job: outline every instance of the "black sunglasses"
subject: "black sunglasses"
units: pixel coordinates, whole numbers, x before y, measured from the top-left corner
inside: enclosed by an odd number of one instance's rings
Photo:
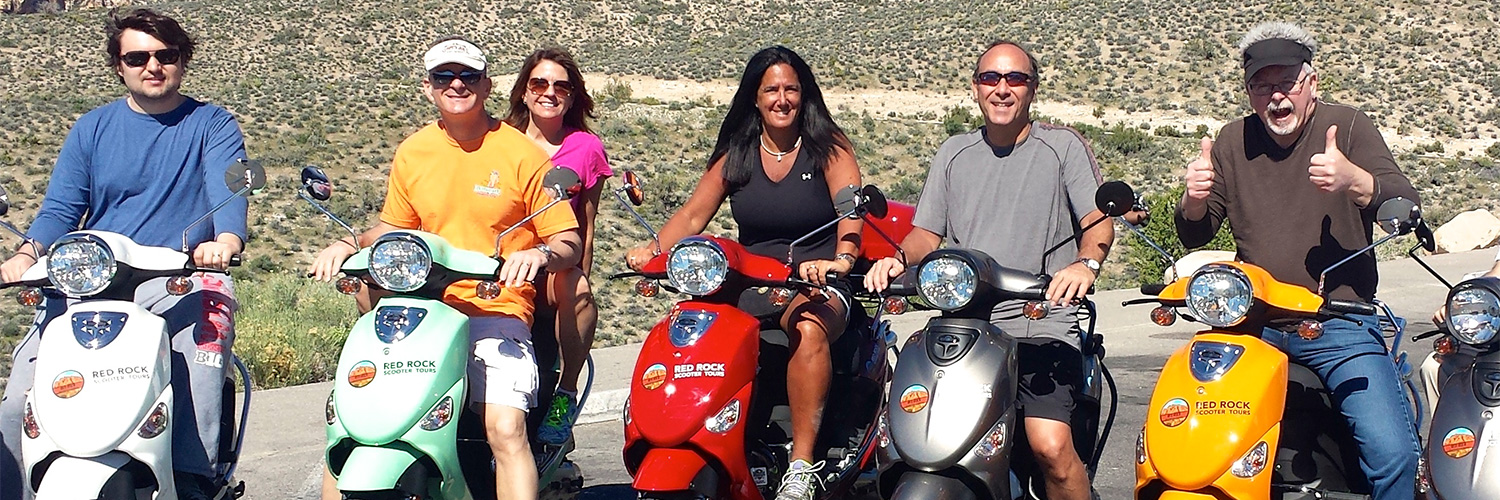
[[[574,90],[574,86],[571,81],[563,80],[551,81],[541,78],[529,78],[527,89],[534,94],[539,95],[543,94],[550,85],[554,90],[558,98],[566,98],[570,96]]]
[[[979,73],[974,76],[974,81],[980,85],[991,86],[995,86],[1000,84],[1002,80],[1010,86],[1023,86],[1037,79],[1029,74],[1016,71],[1009,72],[1004,74],[994,71],[987,71]]]
[[[466,85],[476,85],[486,74],[482,71],[463,71],[458,73],[448,70],[443,71],[434,71],[429,73],[429,79],[432,84],[437,87],[445,87],[450,85],[452,81],[456,78],[460,80]]]
[[[178,63],[181,55],[181,50],[174,48],[166,48],[153,51],[133,51],[124,53],[120,56],[120,60],[128,67],[141,67],[145,65],[154,57],[161,65],[169,65]]]

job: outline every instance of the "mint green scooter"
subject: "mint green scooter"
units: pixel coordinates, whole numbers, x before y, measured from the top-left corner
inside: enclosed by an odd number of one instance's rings
[[[364,284],[393,293],[356,321],[343,347],[326,409],[328,443],[324,457],[345,499],[417,499],[456,500],[495,498],[493,463],[479,414],[468,408],[466,370],[470,354],[467,316],[441,301],[446,286],[462,280],[478,280],[479,295],[498,294],[499,258],[454,247],[436,234],[404,229],[388,233],[344,262],[338,290],[352,295]],[[541,446],[533,437],[532,446],[538,464],[542,498],[571,498],[581,487],[581,471],[565,457],[573,445]],[[328,199],[332,189],[327,177],[313,166],[303,169],[301,196],[353,234],[354,230],[317,203]],[[555,200],[513,226],[512,230],[577,192],[579,178],[572,170],[557,168],[547,174],[543,182]],[[550,401],[555,388],[556,344],[551,328],[534,335],[539,366],[554,367],[552,377],[543,369],[541,379],[554,381],[539,388],[538,401]],[[587,384],[579,398],[586,398]]]

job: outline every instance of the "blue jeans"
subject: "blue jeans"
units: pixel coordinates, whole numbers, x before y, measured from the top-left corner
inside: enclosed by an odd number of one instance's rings
[[[1412,499],[1420,448],[1412,408],[1381,334],[1378,316],[1351,316],[1363,325],[1348,320],[1332,319],[1324,322],[1324,334],[1316,340],[1305,340],[1293,334],[1265,327],[1261,339],[1285,351],[1292,361],[1307,367],[1317,374],[1331,392],[1333,404],[1346,418],[1360,450],[1360,467],[1371,482],[1375,500]]]

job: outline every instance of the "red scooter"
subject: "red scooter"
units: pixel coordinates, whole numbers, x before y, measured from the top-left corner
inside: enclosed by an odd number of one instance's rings
[[[624,462],[642,499],[771,499],[787,466],[792,433],[785,389],[788,338],[776,322],[799,289],[815,286],[794,276],[788,262],[749,253],[734,240],[710,236],[691,236],[647,263],[641,273],[624,273],[614,278],[637,277],[636,292],[650,298],[664,288],[691,296],[677,303],[646,337],[635,368],[624,413]],[[821,474],[822,498],[832,498],[872,485],[876,417],[885,405],[884,394],[891,373],[887,355],[896,339],[887,322],[869,318],[861,302],[851,308],[847,331],[829,347],[834,369],[814,458],[828,464]],[[911,206],[889,206],[874,186],[854,190],[852,186],[838,196],[840,217],[864,217],[867,230],[879,231],[884,244],[866,245],[865,264],[896,249],[888,243],[910,231]],[[626,192],[637,206],[642,197],[637,178],[627,171],[624,186],[614,192],[627,210],[636,213],[620,194]]]

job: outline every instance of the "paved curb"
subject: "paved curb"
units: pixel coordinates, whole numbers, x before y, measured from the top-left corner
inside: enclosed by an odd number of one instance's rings
[[[629,395],[629,388],[603,390],[589,395],[580,413],[576,425],[582,425],[617,420],[622,418],[624,405]]]

